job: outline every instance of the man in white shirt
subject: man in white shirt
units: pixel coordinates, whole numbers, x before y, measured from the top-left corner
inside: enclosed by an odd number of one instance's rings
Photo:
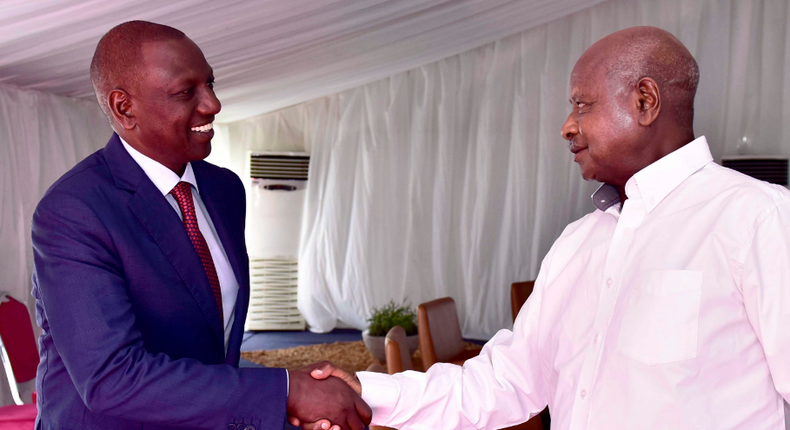
[[[693,102],[699,78],[698,66],[686,48],[671,34],[652,27],[636,27],[617,32],[597,42],[582,55],[571,75],[570,100],[574,108],[561,130],[585,179],[604,183],[592,197],[596,210],[568,226],[545,257],[532,294],[516,320],[513,332],[504,329],[485,345],[480,355],[461,366],[437,363],[425,373],[412,372],[390,375],[360,372],[358,379],[329,364],[312,373],[314,377],[340,376],[359,392],[373,410],[373,424],[412,429],[498,429],[521,423],[549,406],[554,430],[686,429],[690,430],[785,429],[783,402],[790,396],[790,192],[714,164],[705,136],[694,139]]]

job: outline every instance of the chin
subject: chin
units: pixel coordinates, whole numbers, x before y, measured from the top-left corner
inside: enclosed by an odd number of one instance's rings
[[[583,166],[580,166],[580,172],[581,176],[585,181],[589,181],[596,180],[594,173],[585,170]]]
[[[208,157],[212,151],[212,147],[210,142],[202,145],[198,148],[193,148],[196,150],[192,150],[189,158],[193,161],[199,161],[204,159]]]

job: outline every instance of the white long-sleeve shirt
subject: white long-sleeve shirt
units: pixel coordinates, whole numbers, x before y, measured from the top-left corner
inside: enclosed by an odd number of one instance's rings
[[[784,430],[783,398],[790,399],[790,190],[761,182],[713,163],[705,137],[701,137],[636,173],[626,184],[627,199],[621,207],[618,194],[606,184],[593,195],[596,211],[569,225],[545,257],[532,294],[515,322],[514,331],[502,330],[482,349],[481,355],[463,365],[435,364],[427,373],[407,372],[393,376],[360,372],[364,400],[373,407],[373,424],[410,429],[498,429],[524,421],[549,405],[553,430],[623,430],[627,429],[718,430]]]

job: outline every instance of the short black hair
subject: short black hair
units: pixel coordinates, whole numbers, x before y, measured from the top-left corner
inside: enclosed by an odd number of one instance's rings
[[[90,76],[98,102],[107,117],[112,118],[107,96],[110,92],[122,85],[133,84],[141,73],[142,55],[142,45],[146,43],[181,39],[187,36],[179,30],[169,26],[145,21],[130,21],[118,25],[107,32],[100,40],[96,48],[90,67]]]

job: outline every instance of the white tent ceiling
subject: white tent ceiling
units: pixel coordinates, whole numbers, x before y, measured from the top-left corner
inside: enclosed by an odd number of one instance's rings
[[[485,44],[597,4],[603,0],[244,0],[218,1],[190,0],[0,0],[0,82],[72,97],[93,98],[87,71],[93,51],[100,37],[113,26],[128,20],[140,19],[163,23],[181,29],[201,46],[217,77],[217,90],[224,107],[217,120],[228,123],[354,87]]]

